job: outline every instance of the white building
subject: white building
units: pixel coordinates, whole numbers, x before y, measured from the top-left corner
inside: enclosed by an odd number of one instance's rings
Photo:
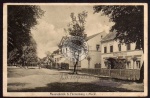
[[[63,44],[64,40],[66,40],[67,36],[66,36],[62,37],[62,38],[58,46],[59,46],[59,55],[57,59],[59,60],[56,61],[60,66],[62,62],[63,63],[69,64],[69,69],[74,69],[74,64],[76,63],[72,61],[65,57],[63,53],[66,53],[64,52],[69,51],[69,48],[65,47],[64,49]],[[80,70],[81,66],[81,65],[79,61],[78,64],[76,68],[76,69]]]
[[[100,32],[102,33],[98,33],[90,36],[86,38],[88,44],[89,50],[87,58],[85,58],[85,59],[81,61],[81,68],[96,68],[95,64],[101,64],[101,60],[100,62],[101,58],[101,43],[100,42],[102,38],[106,36],[106,33],[104,32]],[[88,64],[88,59],[90,56],[90,62],[89,63],[91,64]],[[98,67],[100,67],[99,65]]]
[[[88,66],[88,62],[87,58],[84,59],[78,62],[77,69],[88,68],[95,68],[95,65],[96,63],[99,64],[102,62],[100,60],[101,56],[101,44],[100,42],[103,37],[105,37],[106,33],[104,32],[100,32],[102,33],[98,33],[87,37],[86,36],[85,34],[85,39],[87,42],[89,51],[88,49],[88,52],[87,57],[90,57],[91,58],[90,62],[90,66]],[[62,57],[60,61],[57,62],[60,63],[64,62],[69,64],[69,69],[74,69],[74,64],[75,62],[69,60],[64,57],[63,58],[63,54]],[[63,43],[62,42],[68,37],[63,37],[60,42],[59,45],[59,47],[61,47]],[[60,50],[64,52],[64,48],[63,50]]]
[[[101,44],[101,51],[102,49],[101,60],[102,68],[106,68],[110,67],[111,65],[111,69],[117,69],[122,68],[127,69],[140,69],[143,62],[143,51],[138,49],[135,50],[136,43],[135,45],[135,43],[125,44],[120,44],[119,41],[115,41],[114,39],[116,35],[116,32],[111,32],[108,34],[102,39]],[[112,59],[115,61],[118,61],[115,63],[111,63],[113,62],[109,63],[108,65],[108,60],[109,62],[111,58]],[[122,66],[122,67],[119,66],[123,65]],[[118,68],[117,67],[118,65]],[[110,66],[109,65],[110,64]]]

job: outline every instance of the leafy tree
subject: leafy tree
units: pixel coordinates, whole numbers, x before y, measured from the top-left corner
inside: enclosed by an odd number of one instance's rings
[[[52,53],[48,51],[46,53],[46,58],[45,62],[46,62],[49,67],[50,65],[50,68],[52,68],[52,64],[54,64],[53,57]]]
[[[9,53],[8,58],[8,64],[13,65],[15,65],[18,61],[21,56],[18,50],[16,48],[14,49]]]
[[[110,20],[114,22],[115,24],[116,25],[112,26],[111,31],[112,31],[116,30],[117,32],[116,38],[115,38],[116,40],[119,39],[120,43],[136,43],[136,49],[141,49],[142,47],[144,51],[144,43],[143,45],[144,39],[144,35],[143,37],[144,31],[144,12],[143,8],[145,7],[141,6],[103,6],[105,5],[101,6],[98,5],[93,7],[96,14],[97,13],[101,11],[101,12],[105,15],[109,16]]]
[[[8,59],[8,63],[11,64],[21,64],[23,66],[27,65],[32,63],[32,64],[36,62],[37,62],[37,58],[36,47],[36,43],[33,38],[29,39],[32,41],[30,43],[27,47],[27,45],[22,47],[24,48],[21,50],[21,52],[17,49],[16,48],[12,50],[9,54]]]
[[[31,5],[9,5],[8,8],[8,52],[14,49],[15,48],[19,49],[23,46],[31,42],[29,42],[29,41],[31,34],[31,28],[37,24],[37,18],[40,18],[43,14],[44,12],[41,10],[39,6]]]
[[[80,13],[78,13],[78,16],[74,16],[76,15],[73,13],[70,14],[70,16],[72,20],[68,25],[68,28],[64,30],[67,32],[69,32],[69,35],[73,37],[82,37],[84,40],[84,36],[85,32],[84,33],[85,28],[85,24],[86,20],[85,20],[87,17],[87,13],[88,12],[84,11]],[[73,61],[75,61],[73,73],[77,73],[76,68],[77,64],[78,66],[79,58],[79,54],[81,53],[81,49],[77,49],[70,47],[69,47],[72,52],[72,55],[75,60]],[[83,43],[83,41],[75,40],[71,40],[73,44],[78,45],[76,46],[81,46],[85,45]]]
[[[101,11],[103,14],[109,16],[111,21],[113,21],[115,24],[116,25],[112,26],[111,31],[115,30],[117,31],[116,40],[119,39],[120,43],[136,43],[136,48],[134,49],[140,49],[142,48],[144,53],[144,7],[142,6],[103,6],[105,5],[101,6],[98,5],[93,7],[95,13],[97,13]],[[140,82],[142,82],[144,78],[144,61],[143,63],[140,72]]]
[[[22,63],[23,66],[27,65],[28,68],[28,65],[31,65],[29,64],[34,63],[38,61],[37,53],[36,48],[36,43],[33,38],[31,42],[28,46],[24,46],[23,49],[23,53],[21,57]]]
[[[8,34],[8,40],[7,44],[8,48],[8,58],[10,57],[11,53],[13,53],[17,55],[18,55],[16,60],[18,61],[22,57],[24,50],[23,48],[27,46],[31,46],[29,45],[32,44],[33,39],[31,33],[31,28],[35,26],[37,23],[37,19],[41,17],[44,13],[44,12],[39,6],[31,5],[8,5],[8,26],[7,30]],[[18,52],[14,52],[15,49]],[[33,47],[36,49],[36,46]],[[11,61],[13,61],[12,59]]]

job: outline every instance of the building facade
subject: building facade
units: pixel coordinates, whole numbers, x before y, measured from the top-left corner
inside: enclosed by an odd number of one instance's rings
[[[136,43],[122,44],[118,43],[120,42],[115,40],[114,39],[116,35],[116,32],[111,32],[108,34],[102,39],[101,44],[101,48],[102,52],[101,57],[101,64],[102,64],[101,68],[119,69],[140,69],[142,65],[143,61],[143,53],[142,49],[135,49],[136,45]]]
[[[101,60],[100,62],[101,56],[101,43],[100,42],[102,38],[106,36],[106,33],[104,32],[100,32],[102,33],[98,33],[87,37],[86,39],[88,44],[89,50],[87,57],[83,60],[81,62],[81,68],[87,69],[90,68],[91,69],[96,68],[100,68],[101,64]]]
[[[59,63],[57,64],[61,66],[63,64],[67,64],[68,65],[68,69],[72,70],[73,69],[74,69],[75,62],[72,61],[67,58],[62,54],[67,53],[68,50],[69,52],[69,48],[67,47],[63,47],[63,44],[64,40],[68,37],[66,36],[62,37],[62,38],[58,46],[59,46],[59,59],[55,62]],[[80,60],[77,65],[76,69],[79,70],[81,69],[81,65]],[[68,53],[68,55],[69,55],[69,54]]]
[[[87,37],[87,35],[85,35],[85,39],[87,42],[89,51],[88,49],[88,52],[87,57],[84,59],[78,62],[77,69],[79,70],[83,68],[100,68],[101,60],[100,62],[101,54],[101,44],[100,42],[102,38],[106,36],[106,33],[104,32],[100,32],[102,33],[98,33]],[[61,52],[61,59],[58,59],[61,61],[56,60],[59,62],[57,63],[63,63],[61,62],[66,63],[70,64],[69,65],[69,69],[74,69],[74,64],[76,63],[68,59],[63,56],[62,52],[65,52],[69,50],[66,46],[66,49],[62,48],[63,41],[68,37],[65,36],[63,37],[62,38],[59,44],[59,48]],[[90,57],[90,61],[88,60]]]

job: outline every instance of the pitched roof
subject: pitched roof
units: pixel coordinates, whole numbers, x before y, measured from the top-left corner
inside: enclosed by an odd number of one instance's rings
[[[62,44],[63,40],[67,38],[67,36],[63,36],[62,39],[61,39],[59,44],[58,45],[59,48]]]
[[[91,39],[100,34],[101,33],[98,33],[87,37],[86,40],[87,41]]]
[[[53,50],[53,54],[59,53],[59,49],[58,49],[54,51]]]
[[[103,32],[95,34],[94,34],[90,36],[86,37],[85,41],[86,40],[87,41],[91,39],[100,34],[105,33]],[[63,41],[64,40],[68,37],[67,36],[63,36],[58,46],[62,47],[61,46]]]
[[[117,32],[113,31],[115,32],[111,32],[106,35],[101,41],[101,42],[113,40],[116,36]]]
[[[86,37],[85,41],[86,40],[87,41],[91,39],[100,34],[101,33],[96,33],[98,34],[94,34],[90,36]],[[67,36],[63,36],[58,46],[61,46],[63,40],[67,38]]]

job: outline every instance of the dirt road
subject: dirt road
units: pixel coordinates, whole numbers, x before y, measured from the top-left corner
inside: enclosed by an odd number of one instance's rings
[[[8,68],[8,91],[13,92],[66,92],[64,91],[73,92],[122,92],[143,91],[144,88],[143,83],[128,82],[122,81],[117,81],[110,79],[107,78],[105,79],[82,74],[79,73],[78,75],[68,74],[71,72],[67,71],[55,70],[45,69],[41,69],[35,68],[37,69],[31,68],[33,69],[14,68]]]

